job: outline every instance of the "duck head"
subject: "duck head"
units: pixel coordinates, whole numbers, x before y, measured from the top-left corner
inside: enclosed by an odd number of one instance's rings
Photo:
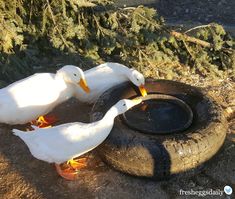
[[[70,83],[73,84],[78,85],[87,93],[91,92],[87,84],[84,73],[80,68],[72,65],[65,65],[65,66],[61,68],[61,69],[57,71],[57,74],[61,75],[66,83]]]
[[[142,74],[136,70],[133,70],[132,68],[130,75],[129,73],[129,78],[131,82],[137,86],[139,88],[140,92],[143,97],[147,95],[147,92],[144,86],[145,82],[145,78],[144,78],[143,74]]]
[[[122,99],[124,100],[121,100],[114,105],[114,106],[117,110],[118,111],[118,115],[121,114],[122,114],[134,106],[135,106],[141,103],[142,101],[142,99],[135,99],[131,100],[127,99]]]

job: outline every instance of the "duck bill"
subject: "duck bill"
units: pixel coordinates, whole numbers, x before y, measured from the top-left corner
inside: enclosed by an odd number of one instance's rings
[[[142,101],[142,99],[132,99],[132,103],[133,101],[135,105],[137,105],[141,103]]]
[[[139,90],[142,96],[145,97],[147,94],[147,92],[144,86],[142,85],[140,85],[139,88]]]
[[[81,78],[81,79],[78,84],[79,84],[80,87],[87,93],[91,92],[90,91],[90,90],[87,84],[86,80]]]

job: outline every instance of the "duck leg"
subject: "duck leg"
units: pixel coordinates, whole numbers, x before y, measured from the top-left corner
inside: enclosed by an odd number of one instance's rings
[[[46,127],[48,128],[52,126],[52,124],[53,124],[58,121],[58,118],[56,116],[52,115],[44,115],[46,116],[42,116],[38,117],[38,119],[31,122],[31,124],[39,127],[40,128],[46,128]]]
[[[80,169],[85,168],[87,165],[87,158],[80,158],[76,159],[72,159],[68,161],[65,163],[59,164],[55,164],[57,173],[62,177],[68,180],[75,180],[77,179],[77,175]]]

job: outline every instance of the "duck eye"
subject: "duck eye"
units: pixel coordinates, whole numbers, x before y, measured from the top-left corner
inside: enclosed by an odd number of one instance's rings
[[[74,76],[77,76],[77,74],[74,74]]]
[[[126,106],[125,102],[123,105],[124,106]]]
[[[138,77],[137,80],[138,81],[139,81]]]

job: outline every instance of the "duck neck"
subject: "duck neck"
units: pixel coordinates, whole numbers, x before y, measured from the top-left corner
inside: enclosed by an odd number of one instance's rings
[[[55,75],[55,79],[56,83],[60,89],[60,97],[61,101],[64,101],[72,97],[73,95],[73,85],[69,83],[67,83],[65,82],[63,74],[61,72],[57,71],[57,73]]]
[[[119,74],[127,77],[128,78],[131,74],[131,70],[133,70],[121,64],[115,63],[111,63],[112,65],[112,69]],[[107,63],[108,65],[110,64],[108,63]]]
[[[60,71],[62,70],[58,70],[55,75],[55,79],[58,81],[66,83],[65,82],[65,78],[63,72]]]
[[[110,108],[110,109],[105,115],[102,120],[103,121],[107,121],[105,122],[110,121],[112,124],[114,120],[115,118],[115,117],[119,115],[118,111],[116,107],[114,107]]]

